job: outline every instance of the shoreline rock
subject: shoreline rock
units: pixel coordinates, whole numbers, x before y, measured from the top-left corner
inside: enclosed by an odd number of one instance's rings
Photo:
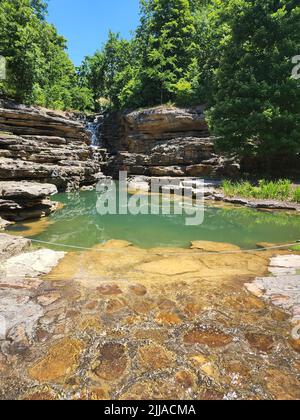
[[[245,286],[250,293],[267,301],[273,305],[282,309],[290,313],[292,324],[300,323],[300,297],[299,293],[300,277],[300,255],[282,255],[271,258],[269,267],[270,277],[257,277],[254,282],[245,284]]]
[[[52,184],[40,184],[35,182],[23,181],[15,182],[17,181],[0,181],[0,216],[7,220],[16,222],[31,219],[36,219],[47,216],[57,208],[57,203],[49,200],[48,197],[57,193],[58,192],[56,186]]]
[[[203,193],[205,200],[215,202],[222,202],[226,204],[232,204],[237,206],[241,206],[259,210],[286,211],[291,211],[300,212],[300,204],[288,202],[283,202],[276,200],[266,200],[246,199],[238,197],[227,197],[221,193],[221,181],[194,177],[176,177],[176,178],[169,176],[133,176],[128,177],[128,190],[133,193],[138,191],[151,193],[151,182],[153,181],[157,182],[162,181],[166,183],[168,187],[160,191],[161,193],[174,195],[182,195],[185,191],[195,199],[197,193]]]

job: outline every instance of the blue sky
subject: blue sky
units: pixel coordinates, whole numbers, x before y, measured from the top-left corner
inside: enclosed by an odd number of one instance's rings
[[[79,65],[85,56],[93,54],[98,49],[107,38],[108,31],[120,32],[123,37],[130,38],[130,32],[137,27],[139,20],[139,0],[49,0],[49,8],[48,21],[54,24],[57,28],[59,33],[68,39],[68,52],[75,65]]]

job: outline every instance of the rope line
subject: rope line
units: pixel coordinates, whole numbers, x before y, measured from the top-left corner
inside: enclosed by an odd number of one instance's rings
[[[273,250],[289,248],[300,244],[300,240],[299,240],[291,244],[288,244],[268,247],[252,249],[247,250],[225,251],[214,251],[210,252],[206,251],[202,252],[198,251],[199,252],[192,252],[194,251],[188,253],[190,255],[230,255],[246,253],[254,253]],[[126,248],[120,249],[98,249],[85,247],[75,246],[65,244],[61,244],[33,239],[25,238],[35,243],[40,244],[59,247],[84,251],[89,251],[107,253],[114,253],[119,252],[123,253]],[[154,255],[187,255],[188,252],[154,252]],[[145,251],[149,251],[146,248]]]

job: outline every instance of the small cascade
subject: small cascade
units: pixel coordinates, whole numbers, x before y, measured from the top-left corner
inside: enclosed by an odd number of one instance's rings
[[[102,144],[101,135],[103,122],[105,117],[101,114],[99,114],[95,116],[94,117],[93,121],[88,121],[86,127],[87,125],[87,131],[91,132],[92,138],[91,136],[92,143],[92,147],[100,147],[101,149]]]

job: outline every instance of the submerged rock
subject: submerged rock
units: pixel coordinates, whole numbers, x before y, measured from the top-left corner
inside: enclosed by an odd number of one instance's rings
[[[139,349],[139,363],[142,369],[143,370],[150,371],[163,370],[172,367],[175,359],[174,358],[175,355],[162,346],[154,345],[149,345]]]
[[[121,378],[125,372],[128,364],[128,361],[126,353],[126,349],[123,345],[119,344],[112,344],[108,343],[99,349],[100,354],[97,360],[94,364],[93,369],[93,373],[100,379],[107,381],[115,381]]]
[[[81,354],[84,349],[84,345],[81,341],[71,338],[65,338],[54,345],[50,348],[48,353],[46,356],[31,367],[28,372],[31,377],[39,382],[47,382],[65,380],[66,375],[71,376],[76,370],[78,366],[78,362]]]
[[[216,329],[208,327],[203,326],[202,328],[201,326],[189,332],[184,336],[184,342],[187,344],[199,344],[206,345],[213,348],[223,347],[231,343],[233,339],[232,337]]]

